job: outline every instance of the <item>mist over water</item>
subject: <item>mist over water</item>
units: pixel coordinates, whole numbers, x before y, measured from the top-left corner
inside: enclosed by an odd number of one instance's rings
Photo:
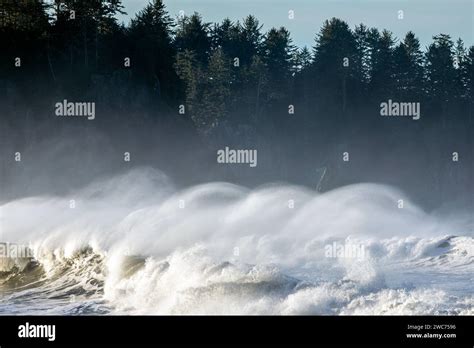
[[[179,189],[163,172],[145,167],[98,180],[66,195],[47,195],[15,199],[0,205],[1,241],[29,246],[35,255],[30,264],[0,270],[0,313],[34,313],[85,314],[89,313],[186,314],[474,314],[474,243],[472,212],[459,210],[429,213],[418,207],[396,188],[373,184],[356,184],[321,193],[305,187],[276,184],[251,189],[223,182],[215,182]],[[328,257],[327,248],[332,245],[363,246],[364,257]],[[403,208],[398,208],[399,200],[403,200]]]

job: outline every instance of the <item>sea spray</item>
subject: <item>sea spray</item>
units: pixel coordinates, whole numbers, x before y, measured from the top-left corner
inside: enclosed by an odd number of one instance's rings
[[[469,232],[472,217],[460,214],[444,220],[423,211],[396,189],[384,185],[368,184],[352,185],[321,194],[303,187],[284,185],[269,185],[252,190],[227,183],[210,183],[179,190],[160,171],[142,168],[96,182],[66,196],[30,197],[8,202],[0,206],[4,240],[29,246],[34,252],[41,281],[12,292],[0,299],[0,313],[53,313],[242,314],[332,314],[363,313],[472,314],[474,299],[470,289],[473,260],[473,239]],[[356,259],[325,256],[325,249],[334,243],[344,245],[364,245],[364,256]],[[429,291],[437,294],[437,299],[431,306]],[[15,276],[8,276],[2,286],[10,285]],[[405,201],[403,210],[397,207],[399,198]],[[70,198],[76,201],[74,209],[69,206]]]

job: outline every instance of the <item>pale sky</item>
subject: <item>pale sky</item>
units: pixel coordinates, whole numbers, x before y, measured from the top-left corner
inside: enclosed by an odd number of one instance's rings
[[[182,9],[187,15],[196,12],[200,13],[207,22],[219,22],[226,17],[235,20],[241,19],[250,14],[255,15],[264,26],[264,31],[274,27],[284,26],[290,30],[294,43],[299,46],[313,46],[315,35],[319,30],[324,20],[335,17],[345,20],[352,28],[357,24],[363,23],[368,26],[391,30],[397,38],[401,38],[411,29],[419,38],[424,48],[431,40],[432,36],[441,33],[450,34],[453,39],[460,37],[465,41],[466,45],[474,44],[473,34],[474,30],[474,0],[165,0],[167,10],[172,17],[177,17]],[[149,0],[122,0],[128,16],[122,16],[118,19],[127,23],[130,17],[146,5]],[[290,21],[288,14],[290,10],[294,10],[295,18]],[[398,19],[398,10],[404,10],[404,16],[402,20]]]

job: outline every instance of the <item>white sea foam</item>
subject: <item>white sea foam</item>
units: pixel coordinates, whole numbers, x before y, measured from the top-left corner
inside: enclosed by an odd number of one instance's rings
[[[19,286],[14,271],[0,279],[0,313],[97,313],[199,314],[473,314],[474,241],[472,231],[472,216],[459,214],[446,219],[426,213],[396,189],[387,186],[371,184],[352,185],[321,194],[303,187],[272,185],[252,190],[226,183],[210,183],[178,191],[160,171],[143,168],[93,183],[81,190],[62,197],[31,197],[8,202],[0,206],[1,241],[29,245],[38,263],[33,269],[30,281]],[[325,246],[334,243],[364,245],[364,257],[360,259],[325,257]],[[398,209],[398,199],[404,199],[404,209]],[[291,199],[295,207],[288,206]],[[71,209],[70,200],[76,203]]]

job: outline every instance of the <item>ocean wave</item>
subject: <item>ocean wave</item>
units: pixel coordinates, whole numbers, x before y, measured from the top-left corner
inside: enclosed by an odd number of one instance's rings
[[[253,190],[226,183],[210,183],[178,191],[170,180],[159,171],[143,168],[113,178],[101,180],[66,196],[30,197],[5,203],[0,206],[3,241],[29,247],[34,257],[21,267],[10,257],[0,275],[0,313],[69,314],[110,313],[145,314],[315,314],[338,315],[367,314],[473,314],[474,240],[472,234],[472,215],[466,214],[447,219],[423,211],[398,190],[384,185],[368,184],[352,185],[321,194],[303,187],[278,185],[270,185]],[[403,210],[398,205],[400,200],[404,201]]]

